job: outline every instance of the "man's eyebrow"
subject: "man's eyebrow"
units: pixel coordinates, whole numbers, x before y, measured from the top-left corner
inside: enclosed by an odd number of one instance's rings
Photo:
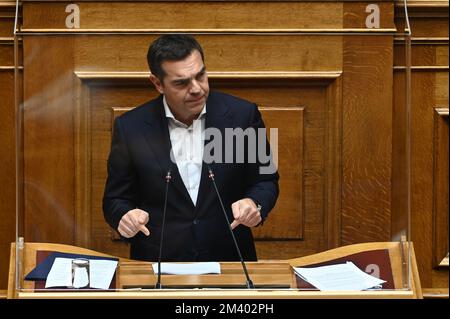
[[[190,78],[177,78],[179,79],[175,79],[170,82],[177,84],[178,83],[182,84],[180,83],[185,83],[189,82]]]
[[[175,79],[170,82],[174,83],[184,83],[189,82],[191,78],[178,78],[179,79]],[[193,79],[194,78],[204,73],[205,73],[206,69],[206,66],[202,66],[204,67],[196,74],[192,77]]]

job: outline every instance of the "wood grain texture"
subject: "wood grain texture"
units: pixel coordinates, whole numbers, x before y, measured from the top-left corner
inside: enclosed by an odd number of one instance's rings
[[[7,285],[8,279],[8,270],[9,264],[7,260],[10,256],[9,244],[15,240],[16,226],[16,155],[15,107],[14,69],[10,67],[14,65],[14,49],[13,28],[10,28],[14,15],[14,7],[13,3],[4,3],[0,8],[0,112],[1,116],[0,121],[0,147],[2,151],[0,158],[0,264],[0,289],[4,289]],[[21,80],[21,74],[19,74],[19,84]]]
[[[0,170],[0,217],[2,221],[0,225],[1,242],[0,243],[0,271],[0,287],[5,287],[7,283],[7,275],[8,263],[4,262],[9,259],[9,243],[15,240],[15,218],[16,212],[15,193],[16,189],[15,170],[15,118],[14,95],[14,71],[0,71],[0,112],[2,115],[0,129],[0,145],[2,152]]]
[[[27,75],[24,80],[24,178],[25,240],[29,239],[62,243],[74,243],[74,151],[73,147],[74,131],[73,114],[74,110],[72,89],[73,83],[73,65],[72,38],[36,38],[30,37],[23,40],[25,61],[24,66]]]
[[[280,188],[286,191],[280,194],[276,206],[262,227],[255,228],[253,232],[255,238],[268,240],[285,239],[294,239],[299,240],[303,239],[304,223],[304,213],[303,180],[304,172],[303,168],[304,164],[304,124],[304,116],[305,110],[302,106],[294,107],[266,107],[262,104],[259,108],[268,131],[268,138],[271,138],[270,129],[277,129],[277,159],[280,177]]]
[[[436,95],[435,96],[436,76],[432,71],[413,73],[412,108],[412,126],[411,137],[412,141],[411,150],[411,188],[412,186],[411,207],[412,240],[417,243],[419,256],[418,261],[419,270],[421,273],[421,279],[424,287],[432,287],[439,288],[443,285],[448,285],[448,278],[438,284],[435,279],[445,277],[430,267],[433,259],[433,238],[437,235],[433,233],[433,208],[435,204],[433,199],[438,195],[433,193],[434,185],[433,178],[434,174],[434,169],[433,158],[437,155],[434,151],[434,111]],[[440,177],[445,178],[445,176],[440,175]]]
[[[231,34],[233,35],[199,35],[195,37],[202,45],[205,56],[205,63],[208,71],[218,71],[222,72],[243,71],[247,72],[256,71],[332,71],[341,70],[342,58],[339,54],[342,50],[342,36],[313,36],[305,35],[296,37],[290,36],[270,36],[258,35],[248,36]],[[148,72],[148,67],[146,57],[149,45],[157,37],[146,35],[133,35],[125,36],[126,42],[120,35],[108,36],[93,36],[77,37],[77,47],[78,53],[75,57],[78,71],[109,71],[114,72],[123,71]]]
[[[390,89],[393,80],[391,71],[393,59],[392,38],[386,37],[378,37],[369,43],[362,37],[347,37],[343,40],[345,44],[344,55],[344,89],[343,113],[342,188],[342,244],[347,244],[368,241],[382,241],[390,239],[391,183],[392,103],[392,93]],[[360,53],[355,56],[354,52]]]
[[[428,67],[432,68],[437,66],[448,67],[448,38],[438,38],[438,40],[432,40],[434,39],[419,41],[412,41],[411,65],[414,66],[419,66]],[[405,64],[404,57],[405,59],[404,50],[404,41],[399,40],[395,42],[395,57],[394,66],[404,66]]]
[[[168,2],[138,3],[129,2],[109,3],[79,3],[80,13],[80,27],[84,29],[199,29],[231,29],[236,28],[245,29],[310,28],[314,26],[322,28],[340,28],[342,24],[342,3],[338,2],[329,3],[311,2],[243,2],[239,3],[226,1],[222,2],[180,2]],[[22,26],[26,29],[65,29],[65,18],[69,14],[65,12],[66,3],[25,3],[24,8],[24,15],[29,17]],[[31,10],[33,14],[29,14]],[[276,16],[273,12],[277,12]]]
[[[448,232],[449,226],[449,185],[448,187],[449,175],[448,167],[449,159],[449,108],[439,108],[435,110],[433,127],[434,131],[433,146],[434,165],[433,178],[433,231],[433,266],[436,268],[440,266],[445,258],[448,260],[449,247],[449,236]],[[448,261],[447,262],[447,270],[448,268]]]
[[[411,158],[411,237],[415,244],[419,271],[424,290],[439,291],[443,288],[448,287],[448,269],[442,268],[435,268],[437,257],[443,255],[445,249],[436,242],[443,243],[445,239],[435,240],[449,235],[447,230],[441,231],[444,227],[441,222],[436,220],[436,208],[444,204],[449,195],[438,195],[435,191],[439,189],[445,192],[445,188],[439,187],[435,183],[446,183],[441,180],[449,178],[445,176],[445,168],[442,174],[436,175],[437,163],[436,158],[445,153],[445,148],[438,147],[436,137],[437,120],[435,109],[439,107],[448,107],[448,1],[414,1],[413,5],[409,2],[410,20],[413,32],[412,47],[412,98],[411,113],[412,117],[411,138],[411,148],[413,152]],[[408,160],[405,156],[406,152],[405,143],[406,132],[404,126],[405,99],[404,75],[404,46],[402,41],[396,41],[395,50],[395,65],[400,67],[395,69],[394,127],[393,154],[393,196],[392,200],[393,214],[393,226],[401,223],[399,219],[395,220],[395,216],[400,211],[406,211],[407,206],[406,179],[406,167]],[[403,24],[403,18],[399,16],[397,23],[400,28]],[[439,125],[440,129],[446,126]]]
[[[412,190],[411,212],[412,238],[415,242],[421,241],[417,250],[419,269],[422,282],[424,287],[430,289],[448,287],[448,269],[433,268],[438,255],[443,255],[443,247],[432,241],[437,237],[448,236],[448,231],[439,233],[440,228],[436,228],[434,210],[437,205],[445,203],[445,198],[434,193],[438,188],[433,180],[436,179],[435,171],[436,167],[433,160],[445,151],[435,146],[435,130],[434,119],[436,107],[448,107],[448,2],[446,8],[436,9],[432,11],[422,10],[419,6],[412,19],[416,27],[416,35],[432,38],[443,37],[443,41],[430,44],[428,60],[431,66],[414,69],[413,73],[412,94],[412,112],[413,118],[412,137],[412,150],[417,149],[416,153],[412,155],[412,171],[411,178],[413,186],[418,188]],[[433,23],[427,26],[424,22],[432,19]],[[445,178],[445,174],[439,174],[438,180]],[[418,65],[427,65],[417,60]],[[440,203],[436,203],[436,198],[440,198]],[[426,146],[428,153],[424,153]],[[435,67],[441,65],[441,69]]]

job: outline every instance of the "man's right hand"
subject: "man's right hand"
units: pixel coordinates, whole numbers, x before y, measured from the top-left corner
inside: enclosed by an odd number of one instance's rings
[[[124,237],[129,238],[134,237],[141,230],[146,236],[151,235],[149,231],[145,226],[149,220],[149,214],[142,210],[138,209],[134,209],[127,212],[121,219],[118,228],[119,233]]]

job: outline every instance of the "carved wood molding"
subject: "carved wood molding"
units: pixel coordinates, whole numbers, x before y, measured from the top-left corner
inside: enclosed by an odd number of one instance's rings
[[[434,267],[448,267],[448,253],[449,249],[448,245],[449,239],[448,227],[449,223],[448,202],[449,191],[448,184],[448,165],[449,155],[448,151],[449,123],[449,107],[438,107],[434,109],[434,119],[433,128],[434,132],[433,145],[433,230],[433,243],[432,258]]]
[[[96,2],[198,2],[199,0],[99,0]],[[368,2],[373,3],[373,0],[307,0],[307,2],[344,2],[342,3],[349,2]],[[20,2],[24,3],[29,2],[67,2],[67,0],[21,0]],[[306,2],[306,0],[281,0],[284,2]],[[203,2],[222,2],[225,0],[201,0]],[[256,0],[233,0],[233,2],[253,2]],[[276,2],[280,0],[257,0],[260,2]],[[382,3],[385,2],[391,2],[394,0],[377,0],[376,2]],[[79,0],[76,2],[92,2],[92,0]],[[435,0],[438,2],[440,0]],[[13,1],[15,0],[10,0]]]
[[[329,29],[325,28],[297,29],[249,29],[251,28],[239,29],[230,28],[224,29],[99,29],[61,29],[53,28],[43,29],[22,28],[18,30],[18,34],[27,35],[39,35],[76,34],[109,35],[119,34],[123,35],[130,34],[142,34],[153,35],[169,33],[177,33],[201,35],[203,34],[230,35],[240,34],[243,35],[297,35],[320,34],[370,34],[391,35],[397,33],[397,29],[393,28],[380,28],[376,29],[362,28],[341,28]]]
[[[241,82],[247,80],[251,81],[260,80],[272,80],[293,82],[302,81],[310,81],[328,83],[334,81],[342,75],[342,70],[337,70],[335,71],[295,71],[256,71],[228,72],[208,71],[208,78],[213,81],[239,81]],[[92,84],[110,84],[139,83],[147,85],[149,80],[150,72],[104,72],[82,71],[74,71],[75,75],[84,82],[88,82]]]
[[[0,71],[13,71],[15,70],[15,66],[0,66]],[[19,66],[18,69],[19,71],[23,71],[23,66]]]
[[[3,8],[15,8],[16,6],[16,1],[0,1],[0,9]],[[21,3],[19,3],[19,6],[21,6]]]
[[[14,37],[0,37],[0,44],[9,44],[13,45],[14,43]]]
[[[411,66],[411,70],[414,71],[447,71],[449,70],[449,66]],[[395,66],[393,67],[394,71],[405,71],[407,67],[403,66]]]
[[[448,7],[449,5],[449,1],[447,0],[408,0],[407,2],[407,6],[410,7]],[[396,2],[397,7],[398,6],[403,6],[403,2]]]
[[[448,45],[449,43],[449,38],[447,37],[412,37],[411,40],[411,44],[414,45]],[[405,43],[405,39],[400,37],[396,37],[395,39],[394,37],[394,45],[404,45]]]
[[[447,267],[448,269],[449,265],[449,254],[447,254],[447,256],[440,262],[439,267]]]
[[[407,0],[408,16],[411,18],[431,18],[448,17],[449,1],[443,0]],[[404,5],[403,1],[397,1],[396,4],[396,17],[404,17]]]
[[[442,107],[438,107],[434,109],[439,116],[444,117],[449,117],[449,108],[447,107],[448,108]]]

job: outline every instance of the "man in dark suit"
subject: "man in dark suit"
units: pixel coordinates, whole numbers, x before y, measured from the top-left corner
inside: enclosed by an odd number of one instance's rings
[[[262,173],[263,162],[250,160],[256,154],[229,154],[230,150],[226,148],[231,140],[224,137],[233,129],[244,131],[264,129],[264,124],[256,105],[233,96],[217,92],[210,92],[202,48],[193,37],[185,35],[164,35],[153,42],[149,49],[148,58],[152,83],[162,95],[116,118],[108,164],[108,178],[106,182],[103,204],[104,215],[107,222],[131,243],[131,259],[157,261],[160,246],[167,172],[171,172],[168,195],[162,261],[232,261],[239,260],[219,199],[208,173],[208,168],[213,171],[219,192],[243,257],[247,260],[257,260],[251,228],[261,224],[275,205],[279,193],[277,172]],[[246,150],[252,145],[249,134],[245,136]],[[269,152],[270,148],[264,134],[263,143]],[[257,152],[262,146],[260,142],[252,152]]]

